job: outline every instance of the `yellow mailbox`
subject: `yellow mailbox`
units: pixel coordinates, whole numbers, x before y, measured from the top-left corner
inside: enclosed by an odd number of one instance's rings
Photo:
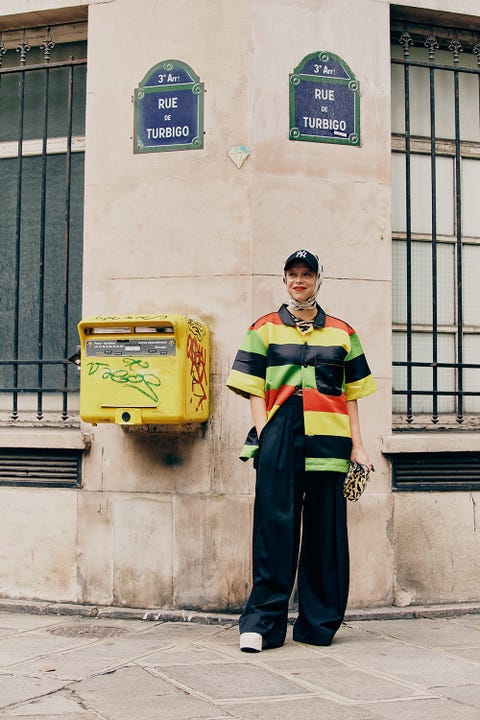
[[[125,425],[190,423],[206,421],[209,413],[209,331],[202,322],[175,314],[91,316],[78,323],[81,351],[80,415],[82,419],[93,424],[107,422]]]

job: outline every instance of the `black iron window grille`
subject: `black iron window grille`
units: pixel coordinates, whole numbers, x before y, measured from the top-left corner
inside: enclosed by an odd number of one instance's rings
[[[393,405],[395,427],[480,427],[480,34],[480,28],[466,30],[392,21],[392,149],[393,307]]]
[[[76,326],[81,313],[85,108],[86,84],[86,23],[11,31],[0,34],[0,169],[1,183],[0,228],[0,421],[9,423],[22,421],[75,423],[79,379],[77,367],[68,361],[77,344]]]

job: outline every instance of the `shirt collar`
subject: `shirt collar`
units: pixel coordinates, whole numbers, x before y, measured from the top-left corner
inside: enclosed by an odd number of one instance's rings
[[[288,326],[296,326],[295,322],[287,309],[287,304],[282,304],[278,311],[278,314],[283,323]],[[325,327],[326,315],[323,309],[317,304],[318,311],[313,324],[313,328],[321,328]]]

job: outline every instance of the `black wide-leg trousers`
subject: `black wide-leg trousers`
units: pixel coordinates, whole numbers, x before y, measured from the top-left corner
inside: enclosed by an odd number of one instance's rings
[[[343,494],[344,473],[305,472],[305,439],[302,398],[293,395],[277,412],[261,433],[259,454],[256,463],[257,472],[253,530],[253,588],[240,619],[240,632],[256,632],[263,636],[264,646],[281,646],[285,640],[288,616],[288,605],[297,574],[299,610],[293,631],[294,640],[315,645],[329,645],[342,622],[347,604],[349,583],[349,563],[346,504]]]

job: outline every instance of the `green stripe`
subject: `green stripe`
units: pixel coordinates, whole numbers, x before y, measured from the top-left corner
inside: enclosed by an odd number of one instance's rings
[[[267,353],[265,345],[256,331],[248,330],[245,335],[241,344],[240,349],[248,352],[252,352],[257,353],[261,355],[266,356]]]
[[[355,332],[354,334],[350,336],[351,347],[350,351],[346,357],[345,361],[351,360],[362,354],[363,354],[363,350],[357,335]]]
[[[258,454],[259,446],[255,445],[245,444],[243,447],[239,456],[243,460],[247,460],[253,458]]]
[[[327,471],[332,472],[347,473],[349,468],[349,460],[334,458],[312,458],[308,457],[305,462],[305,469],[308,471]]]
[[[266,372],[266,388],[270,390],[279,388],[283,385],[290,385],[304,387],[308,388],[312,387],[316,387],[315,374],[315,369],[312,365],[305,368],[295,365],[283,365],[281,366],[268,366]]]
[[[305,465],[305,471],[336,472],[346,474],[349,468],[349,460],[330,458],[306,458]],[[257,445],[244,445],[239,456],[243,460],[251,459],[257,456],[259,449]]]

